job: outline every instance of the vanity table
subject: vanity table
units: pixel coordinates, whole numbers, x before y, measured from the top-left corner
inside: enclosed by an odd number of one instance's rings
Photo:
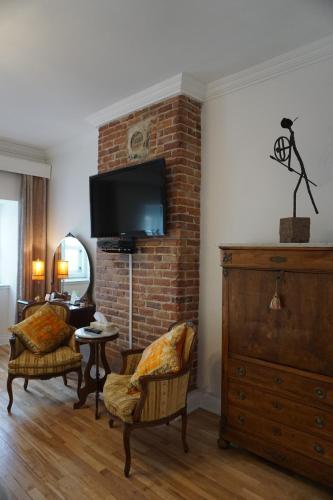
[[[94,320],[94,315],[96,307],[92,300],[93,276],[91,262],[89,255],[86,248],[79,239],[68,233],[59,243],[55,250],[52,263],[51,280],[51,287],[50,292],[54,292],[58,297],[56,301],[65,304],[70,310],[69,324],[78,329],[88,325]],[[25,300],[17,300],[17,318],[18,322],[22,322],[22,312],[25,307],[34,302]],[[82,305],[73,305],[69,303],[68,299],[73,293]]]
[[[94,314],[96,310],[95,304],[87,304],[80,306],[76,306],[69,304],[69,302],[62,301],[70,310],[69,324],[77,328],[81,328],[90,324],[90,322],[94,321]],[[18,322],[22,322],[22,313],[24,308],[28,305],[34,303],[33,301],[19,300],[17,302],[17,306]]]

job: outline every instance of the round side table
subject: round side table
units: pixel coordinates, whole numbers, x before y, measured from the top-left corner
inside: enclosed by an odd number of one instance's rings
[[[105,353],[105,346],[107,342],[116,340],[119,336],[118,329],[114,327],[110,330],[97,334],[86,332],[84,328],[77,329],[75,333],[76,342],[80,345],[89,344],[90,350],[89,359],[84,371],[84,387],[79,389],[79,401],[74,404],[74,409],[79,409],[84,405],[89,394],[95,391],[95,419],[99,419],[98,407],[99,397],[99,393],[102,392],[107,375],[111,372]],[[104,371],[104,375],[100,378],[100,358]],[[93,365],[95,365],[95,379],[91,375],[91,370]]]

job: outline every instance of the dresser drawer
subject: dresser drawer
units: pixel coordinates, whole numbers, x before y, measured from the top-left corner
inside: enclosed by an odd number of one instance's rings
[[[292,450],[286,448],[277,443],[268,441],[257,436],[243,432],[239,429],[230,428],[221,434],[222,438],[227,440],[253,452],[273,462],[290,469],[304,476],[311,477],[313,480],[318,481],[330,487],[333,487],[333,467],[318,461]]]
[[[287,426],[253,414],[238,407],[231,405],[228,408],[227,423],[227,427],[235,428],[251,435],[255,435],[269,442],[278,444],[284,447],[298,452],[302,454],[331,466],[333,465],[333,443],[328,441],[324,438],[307,433],[299,431]]]
[[[221,247],[221,266],[228,268],[255,269],[299,270],[305,271],[307,270],[329,272],[333,272],[333,247],[328,248],[304,247],[301,249],[298,247],[263,247],[254,249],[251,247]]]
[[[313,433],[326,438],[333,440],[333,412],[327,411],[298,403],[287,399],[278,394],[271,393],[263,391],[259,388],[246,383],[230,382],[228,390],[228,400],[231,405],[235,405],[241,408],[266,417],[267,418],[307,432]]]
[[[301,376],[298,370],[286,369],[267,363],[249,361],[241,358],[233,357],[228,359],[228,378],[244,382],[248,382],[287,397],[295,399],[299,402],[325,409],[333,409],[333,382],[329,377],[310,375]]]

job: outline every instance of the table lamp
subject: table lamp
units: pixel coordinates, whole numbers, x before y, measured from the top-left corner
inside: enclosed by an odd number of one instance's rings
[[[45,263],[43,260],[37,259],[32,261],[32,280],[35,281],[41,282],[41,281],[45,280]],[[34,300],[37,302],[41,301],[41,296],[37,295]]]

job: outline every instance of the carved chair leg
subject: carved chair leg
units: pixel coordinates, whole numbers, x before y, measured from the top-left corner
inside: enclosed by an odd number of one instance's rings
[[[28,385],[28,378],[25,378],[24,383],[24,390],[27,391]]]
[[[13,401],[12,383],[14,377],[13,376],[9,374],[7,380],[7,390],[9,398],[9,403],[7,407],[8,414],[9,412],[10,414]]]
[[[131,429],[130,425],[129,425],[125,423],[124,425],[123,436],[123,441],[125,453],[126,460],[125,461],[124,474],[126,478],[128,478],[131,465],[131,460],[130,441],[130,437]]]
[[[186,408],[182,414],[182,425],[181,432],[183,448],[185,453],[187,453],[189,450],[186,440],[187,421],[187,411]]]
[[[68,386],[67,376],[65,374],[61,377],[63,377],[63,381],[65,386]]]

